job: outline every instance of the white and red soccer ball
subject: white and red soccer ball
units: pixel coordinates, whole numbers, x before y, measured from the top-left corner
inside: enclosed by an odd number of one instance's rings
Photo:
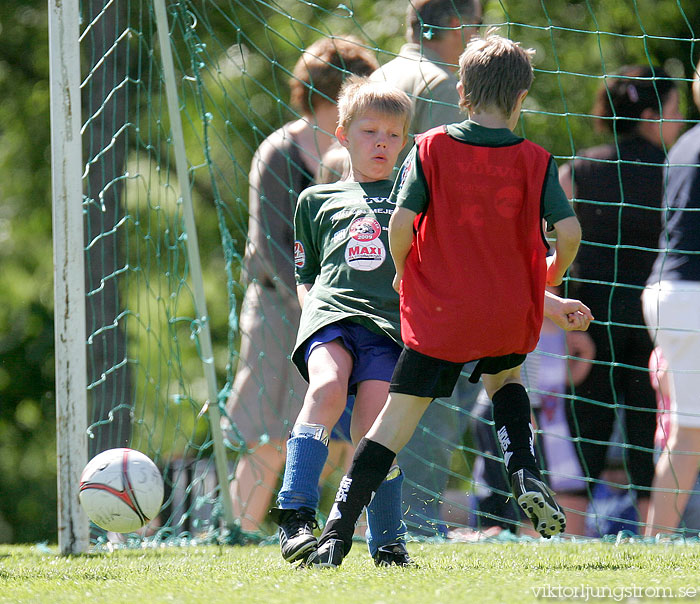
[[[97,525],[106,530],[118,533],[127,533],[137,530],[150,522],[159,512],[163,501],[164,487],[162,476],[154,462],[145,454],[129,448],[118,448],[105,451],[95,456],[86,466],[81,475],[79,490],[79,499],[89,518]]]

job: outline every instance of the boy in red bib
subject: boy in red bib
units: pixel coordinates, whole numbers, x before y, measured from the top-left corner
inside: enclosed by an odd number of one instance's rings
[[[394,286],[400,293],[401,333],[404,346],[392,378],[387,403],[356,451],[350,471],[342,481],[316,553],[308,561],[314,566],[338,566],[350,548],[355,522],[390,467],[394,457],[408,441],[427,406],[436,398],[450,395],[465,362],[479,360],[470,380],[481,379],[494,407],[494,421],[515,498],[542,536],[549,537],[565,531],[565,514],[541,479],[534,455],[529,398],[520,378],[520,368],[527,354],[535,348],[542,323],[546,286],[560,284],[578,249],[582,231],[558,180],[556,163],[547,151],[513,133],[533,78],[531,52],[489,30],[484,38],[472,39],[459,59],[459,89],[461,108],[469,113],[468,121],[435,128],[419,136],[392,194],[397,206],[390,223],[389,243],[396,270]],[[569,315],[570,328],[585,328],[591,317],[586,308]],[[548,245],[542,228],[545,221],[556,230],[555,253],[547,259]]]

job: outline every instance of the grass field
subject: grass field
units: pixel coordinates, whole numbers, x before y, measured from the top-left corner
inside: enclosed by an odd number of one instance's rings
[[[269,604],[307,602],[342,604],[467,602],[471,604],[561,601],[598,601],[657,602],[683,599],[695,601],[700,593],[700,543],[661,544],[535,541],[511,543],[440,544],[412,543],[409,550],[420,565],[417,569],[375,568],[362,544],[357,543],[341,568],[321,571],[295,568],[283,562],[277,546],[217,547],[168,547],[64,557],[57,555],[55,548],[0,545],[0,602],[37,603],[257,603]]]

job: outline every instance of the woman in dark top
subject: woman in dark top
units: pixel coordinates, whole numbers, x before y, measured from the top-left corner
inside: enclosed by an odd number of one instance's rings
[[[601,128],[613,133],[613,142],[580,152],[575,160],[560,169],[560,182],[572,201],[583,230],[583,240],[573,269],[572,292],[589,305],[596,319],[588,330],[597,351],[594,364],[586,380],[574,389],[574,398],[568,412],[572,436],[580,438],[577,444],[581,464],[588,477],[596,480],[605,468],[607,448],[617,416],[621,418],[621,435],[628,481],[637,498],[640,520],[644,522],[654,473],[653,440],[656,424],[656,399],[648,376],[648,362],[653,347],[643,319],[640,295],[655,259],[660,227],[660,210],[663,187],[663,168],[668,150],[678,136],[681,126],[680,120],[678,91],[669,77],[662,69],[631,65],[622,69],[617,77],[606,79],[598,93],[593,111]]]

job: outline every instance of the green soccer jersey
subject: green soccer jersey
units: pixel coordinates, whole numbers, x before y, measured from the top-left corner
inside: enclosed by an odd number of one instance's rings
[[[295,240],[294,259],[297,284],[314,284],[305,298],[296,343],[292,359],[304,377],[308,380],[304,354],[306,341],[322,327],[343,320],[354,321],[377,333],[387,335],[400,345],[399,310],[399,298],[392,286],[395,269],[389,253],[388,238],[388,225],[395,206],[389,200],[393,182],[385,180],[365,183],[349,182],[315,185],[303,191],[299,198],[294,219]]]

